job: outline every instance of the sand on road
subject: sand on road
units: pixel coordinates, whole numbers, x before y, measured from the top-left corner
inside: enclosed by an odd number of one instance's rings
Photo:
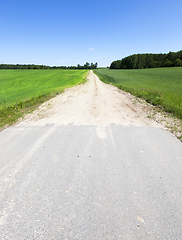
[[[99,78],[91,70],[88,75],[88,81],[85,83],[72,88],[66,90],[61,94],[50,100],[44,103],[36,110],[32,113],[25,116],[23,120],[19,121],[18,126],[35,126],[56,125],[54,126],[63,125],[104,125],[117,124],[125,126],[136,125],[134,126],[139,126],[162,127],[158,123],[153,120],[147,117],[147,113],[143,105],[136,101],[134,97],[130,94],[122,91],[111,85],[106,84],[99,80]]]

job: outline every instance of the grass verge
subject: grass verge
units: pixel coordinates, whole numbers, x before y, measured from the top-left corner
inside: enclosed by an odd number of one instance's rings
[[[159,106],[163,110],[170,113],[179,118],[182,119],[182,67],[177,68],[168,68],[146,69],[122,70],[99,69],[94,71],[103,82],[114,85],[119,88],[136,96],[144,99],[149,103],[155,106]]]
[[[63,92],[67,88],[83,83],[86,81],[88,70],[0,70],[0,130],[14,123],[21,117],[26,114],[31,112],[42,103],[50,99]]]

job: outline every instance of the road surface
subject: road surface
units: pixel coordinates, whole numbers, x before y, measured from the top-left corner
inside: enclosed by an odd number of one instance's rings
[[[60,96],[60,102],[56,99],[44,105],[37,111],[27,117],[18,125],[6,129],[0,133],[0,239],[99,239],[182,239],[182,144],[170,133],[164,130],[156,123],[147,118],[138,105],[132,105],[131,98],[126,102],[127,94],[124,95],[122,103],[113,102],[114,95],[118,100],[121,93],[111,86],[105,86],[114,92],[113,96],[107,94],[112,116],[109,115],[110,111],[101,111],[101,105],[104,104],[107,110],[107,103],[99,97],[99,88],[106,87],[92,74],[89,82],[82,86],[78,86]],[[79,109],[79,98],[87,103],[87,107],[81,104]],[[92,91],[98,91],[98,98],[91,97],[96,93]],[[112,109],[117,106],[118,116]],[[89,88],[94,82],[95,86],[89,92]],[[84,114],[88,107],[92,113],[88,112]],[[70,114],[71,105],[75,106]],[[66,114],[65,104],[69,110]],[[57,106],[54,110],[54,101]],[[90,95],[86,101],[86,95]],[[92,98],[92,104],[88,100]]]

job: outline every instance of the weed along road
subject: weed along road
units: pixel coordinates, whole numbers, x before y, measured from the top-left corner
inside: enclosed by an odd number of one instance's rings
[[[134,102],[132,96],[119,90],[112,86],[100,82],[96,75],[91,72],[86,83],[67,90],[62,94],[44,104],[34,112],[28,115],[16,125],[0,132],[0,239],[129,239],[182,239],[182,146],[181,142],[155,122],[148,118],[144,108],[138,102]]]

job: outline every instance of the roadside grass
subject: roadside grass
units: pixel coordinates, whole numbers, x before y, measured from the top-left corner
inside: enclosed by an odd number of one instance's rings
[[[97,74],[100,79],[104,82],[108,84],[112,84],[119,88],[136,96],[144,99],[155,106],[159,106],[162,110],[166,112],[171,113],[176,117],[182,119],[182,67],[173,67],[169,68],[142,69],[122,70],[100,69],[94,70],[94,73]]]
[[[0,129],[10,125],[17,121],[17,119],[21,117],[25,114],[34,110],[38,106],[45,101],[61,93],[66,89],[85,82],[87,76],[88,70],[62,70],[58,69],[54,70],[52,69],[50,70],[0,70]]]

